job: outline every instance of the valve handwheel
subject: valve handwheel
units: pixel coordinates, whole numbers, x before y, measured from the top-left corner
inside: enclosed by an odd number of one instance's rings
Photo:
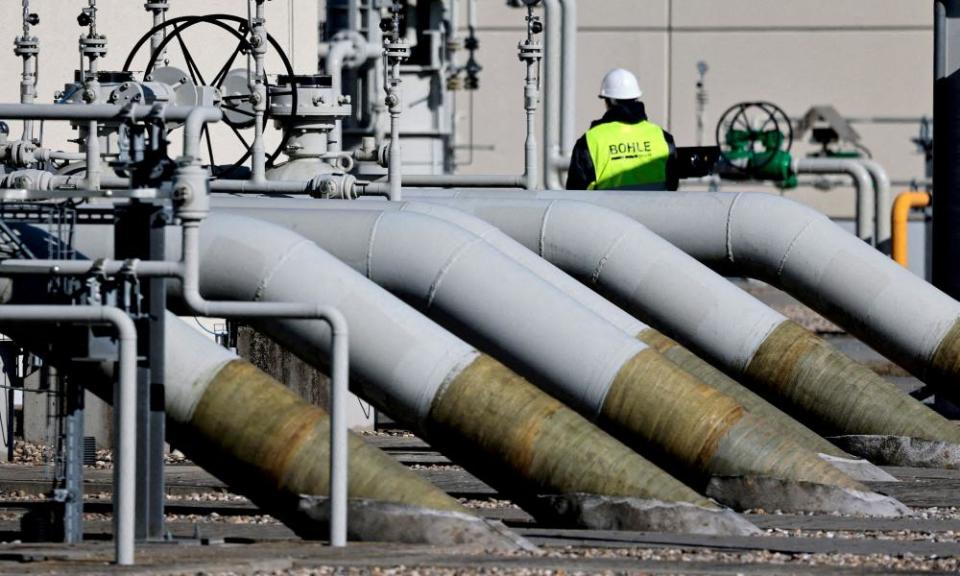
[[[254,114],[250,91],[247,85],[245,67],[233,68],[239,57],[252,54],[253,48],[249,40],[249,26],[246,19],[229,14],[213,14],[200,16],[183,16],[170,19],[152,28],[135,43],[123,66],[123,71],[129,71],[140,51],[157,32],[165,33],[155,52],[149,53],[142,77],[165,82],[175,82],[176,69],[166,67],[164,62],[158,62],[159,54],[164,54],[171,42],[176,42],[186,69],[184,78],[198,86],[214,87],[221,92],[221,108],[225,114],[222,123],[230,129],[218,132],[218,137],[235,138],[245,150],[240,158],[228,164],[217,164],[214,154],[216,147],[210,126],[204,128],[208,164],[215,177],[227,177],[240,174],[239,170],[251,155],[252,150]],[[235,46],[219,67],[203,71],[194,58],[183,33],[194,28],[193,38],[200,38],[195,33],[198,26],[203,27],[204,52],[219,45],[217,41],[209,37],[212,31],[232,39],[223,46]],[[295,84],[285,85],[282,90],[268,83],[267,88],[268,100],[277,96],[291,96],[291,110],[296,110],[298,93]],[[278,56],[284,70],[280,75],[290,78],[296,77],[289,59],[275,39],[268,34],[267,39],[271,48]],[[283,128],[279,144],[267,158],[267,168],[272,167],[286,147],[290,132]],[[264,121],[265,130],[269,125],[269,120],[278,121],[284,128],[287,119],[271,115],[268,101]]]
[[[788,116],[781,108],[769,102],[757,101],[739,103],[728,109],[721,117],[716,129],[716,142],[721,151],[721,160],[723,164],[745,175],[758,173],[775,159],[780,152],[788,153],[791,149],[793,142],[793,128]]]

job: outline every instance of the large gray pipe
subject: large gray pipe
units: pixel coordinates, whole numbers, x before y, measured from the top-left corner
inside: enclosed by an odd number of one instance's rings
[[[811,450],[835,457],[849,457],[845,453],[799,422],[667,337],[639,320],[508,236],[498,228],[481,219],[445,206],[421,202],[381,202],[375,201],[349,202],[221,196],[212,198],[215,209],[251,216],[255,215],[290,227],[309,236],[315,225],[302,213],[317,210],[369,210],[373,211],[396,210],[427,215],[455,225],[476,235],[521,265],[527,270],[619,329],[631,338],[636,338],[654,347],[673,362],[705,383],[732,397],[749,411],[761,417]],[[287,218],[292,211],[301,215],[296,218]]]
[[[301,236],[270,224],[236,216],[212,215],[201,230],[202,293],[209,298],[249,301],[291,302],[334,305],[349,319],[354,391],[389,414],[417,430],[440,449],[501,490],[520,498],[534,494],[583,492],[710,504],[703,498],[499,364],[430,321]],[[317,365],[331,335],[325,326],[294,320],[257,321],[256,326],[309,362]],[[110,235],[85,226],[78,232],[77,245],[91,255],[110,254]],[[520,410],[502,411],[504,405],[524,407]],[[588,453],[576,447],[585,445],[593,447]],[[177,252],[175,242],[171,242],[172,257]]]
[[[857,159],[831,158],[802,158],[797,160],[796,170],[800,174],[843,174],[848,175],[852,178],[856,196],[856,236],[871,245],[876,244],[874,221],[877,214],[873,185],[870,173],[861,161]]]
[[[533,202],[507,198],[483,201],[491,195],[461,192],[449,205],[478,215],[572,274],[598,287],[627,309],[687,345],[788,412],[816,430],[832,434],[889,434],[958,442],[960,432],[946,420],[904,394],[865,367],[857,365],[822,341],[706,269],[632,220],[608,210],[591,211],[590,206],[565,202]],[[814,289],[806,292],[852,300],[870,293],[856,290],[852,277],[840,282],[832,271],[806,271],[811,263],[801,257],[804,248],[841,251],[855,248],[887,263],[886,259],[822,217],[826,229],[810,231],[809,242],[798,243],[789,229],[803,231],[812,225],[794,214],[782,219],[773,206],[798,206],[768,195],[731,195],[680,193],[543,193],[540,197],[576,197],[618,206],[633,216],[643,216],[661,229],[690,239],[690,248],[724,254],[741,239],[745,250],[765,252],[780,246],[799,259],[799,268],[834,290]],[[732,220],[742,209],[722,202],[731,197],[759,199],[751,211],[761,229],[748,239],[740,238]],[[899,316],[899,329],[928,330],[926,325]],[[752,274],[751,259],[736,253],[741,273]],[[791,263],[782,251],[772,260],[785,267]],[[709,227],[710,215],[722,216],[720,229]],[[438,201],[440,193],[412,194]],[[842,264],[856,270],[856,257],[849,258]],[[889,287],[889,282],[875,283],[870,289]],[[679,198],[700,200],[680,205]]]
[[[755,416],[744,412],[736,402],[688,376],[638,340],[580,305],[471,232],[430,217],[404,212],[336,209],[308,211],[257,209],[258,217],[284,222],[371,278],[496,355],[532,378],[547,390],[672,471],[699,482],[721,475],[758,475],[849,486],[849,480]],[[706,446],[700,443],[707,438],[715,439]]]

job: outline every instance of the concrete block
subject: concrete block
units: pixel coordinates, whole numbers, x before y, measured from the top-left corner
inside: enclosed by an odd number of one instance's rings
[[[731,510],[706,508],[689,503],[660,501],[626,497],[612,497],[588,494],[568,494],[564,495],[549,495],[540,497],[538,503],[547,517],[566,525],[599,530],[621,530],[712,535],[749,535],[759,533],[759,528]]]
[[[877,493],[808,482],[787,481],[775,478],[738,476],[734,477],[715,477],[710,480],[706,494],[721,503],[737,510],[762,509],[769,511],[831,513],[838,513],[846,515],[880,517],[897,517],[909,515],[910,509],[897,500]]]
[[[849,435],[829,438],[830,441],[849,453],[869,460],[878,465],[936,468],[960,469],[960,445],[899,436],[871,435]]]
[[[242,357],[294,391],[306,402],[324,409],[329,409],[330,380],[326,375],[307,364],[265,336],[248,327],[241,327],[238,332],[237,353]],[[374,423],[373,408],[350,393],[347,403],[348,426],[353,429],[373,429]]]
[[[828,462],[835,467],[839,469],[852,479],[862,482],[897,482],[899,480],[882,469],[865,459],[857,459],[843,458],[821,453],[820,458]]]
[[[501,523],[457,512],[441,511],[416,506],[382,502],[375,500],[350,498],[348,504],[348,541],[381,542],[465,547],[478,550],[490,550],[502,552],[537,550],[536,546],[507,528]],[[329,511],[329,498],[314,496],[302,496],[298,506],[298,521],[289,526],[300,536],[307,539],[326,539],[328,535]]]

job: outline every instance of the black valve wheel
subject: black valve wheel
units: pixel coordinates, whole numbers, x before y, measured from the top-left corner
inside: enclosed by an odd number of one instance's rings
[[[149,53],[142,77],[147,80],[165,69],[165,63],[157,61],[175,41],[189,80],[196,85],[216,88],[222,94],[221,107],[225,115],[220,124],[224,129],[209,125],[204,128],[203,136],[206,143],[207,163],[214,177],[237,177],[243,174],[242,167],[252,154],[254,114],[249,89],[241,89],[234,66],[241,57],[253,54],[253,47],[248,39],[249,27],[247,19],[227,14],[213,14],[200,16],[183,16],[170,19],[152,28],[135,43],[123,66],[123,71],[130,71],[140,53],[154,35],[162,31],[164,35],[155,52]],[[289,95],[292,99],[290,110],[296,110],[298,93],[295,84],[285,84],[283,88],[267,83],[267,108],[264,118],[264,133],[274,141],[280,141],[267,157],[267,168],[272,167],[285,149],[290,133],[286,128],[288,118],[271,116],[270,98]],[[225,56],[223,63],[214,70],[202,70],[190,50],[188,40],[203,42],[203,51],[217,50],[220,44],[215,39],[224,36],[231,38],[222,46],[234,46],[232,50],[223,52]],[[231,162],[218,164],[214,152],[219,144],[236,139],[244,150],[239,158]],[[267,41],[280,60],[283,71],[276,76],[296,77],[288,57],[276,40],[268,34]],[[280,134],[267,134],[271,120],[281,122]],[[211,37],[211,27],[219,34]]]

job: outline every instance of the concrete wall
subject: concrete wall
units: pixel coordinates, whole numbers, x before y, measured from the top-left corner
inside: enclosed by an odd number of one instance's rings
[[[932,4],[891,0],[806,0],[798,3],[775,0],[579,0],[578,98],[577,127],[583,131],[602,110],[595,94],[605,70],[618,66],[634,70],[641,80],[650,117],[671,130],[680,145],[695,145],[695,103],[696,63],[704,59],[711,67],[706,79],[710,98],[706,121],[710,141],[718,118],[727,107],[739,101],[765,99],[781,105],[791,116],[800,116],[812,105],[831,104],[848,117],[918,117],[932,115]],[[476,150],[473,165],[463,167],[464,172],[521,171],[522,165],[523,114],[522,103],[522,70],[516,56],[516,43],[523,37],[523,11],[506,7],[504,1],[480,2],[482,84],[476,100],[475,144],[483,148]],[[917,135],[918,124],[856,124],[867,145],[896,181],[924,177],[924,159],[909,140]],[[854,202],[851,188],[822,192],[807,188],[786,194],[812,204],[834,216],[851,216]],[[466,112],[468,99],[462,93],[460,109]]]

